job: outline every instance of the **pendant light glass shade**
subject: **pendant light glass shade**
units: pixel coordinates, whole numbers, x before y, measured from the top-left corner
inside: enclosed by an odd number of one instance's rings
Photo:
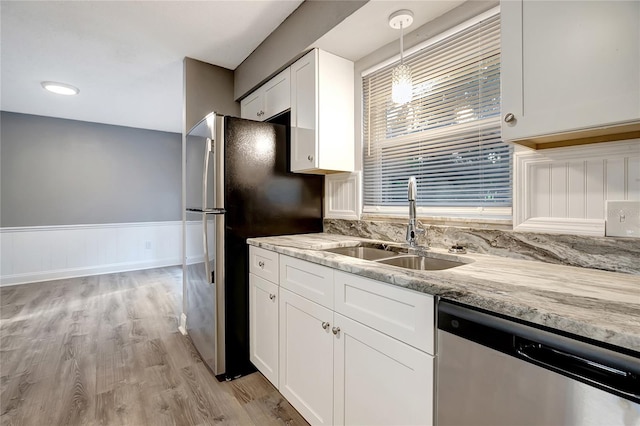
[[[408,65],[404,64],[403,51],[403,29],[410,26],[413,21],[413,12],[406,10],[400,10],[392,14],[389,18],[389,24],[392,28],[401,30],[400,39],[400,64],[392,70],[392,99],[395,104],[403,104],[411,102],[413,89],[412,82],[412,74],[411,69]]]
[[[405,64],[401,64],[392,69],[392,99],[394,103],[400,104],[409,103],[412,99],[412,75],[411,68]]]

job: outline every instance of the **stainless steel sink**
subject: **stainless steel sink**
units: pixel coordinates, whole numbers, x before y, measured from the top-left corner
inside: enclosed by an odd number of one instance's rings
[[[373,261],[377,263],[413,270],[443,270],[461,266],[468,262],[457,256],[453,256],[446,254],[434,253],[418,254],[408,254],[408,248],[380,243],[372,243],[364,242],[355,246],[324,249],[323,251],[334,253],[365,260]]]
[[[466,263],[456,261],[424,256],[412,255],[401,255],[391,258],[379,260],[376,262],[383,264],[400,267],[402,268],[416,270],[444,270],[463,265]]]
[[[349,247],[341,247],[322,250],[329,252],[348,256],[366,260],[377,260],[395,257],[399,253],[405,253],[408,251],[400,247],[389,246],[384,244],[364,243],[357,246]]]

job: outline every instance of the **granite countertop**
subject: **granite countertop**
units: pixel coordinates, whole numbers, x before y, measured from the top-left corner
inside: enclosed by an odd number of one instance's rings
[[[439,271],[413,271],[323,251],[328,248],[353,246],[362,241],[371,242],[376,240],[325,233],[253,238],[248,240],[248,244],[380,281],[445,298],[483,309],[635,351],[640,352],[640,276],[634,275],[552,264],[535,261],[521,260],[471,253],[457,256],[470,263],[451,269]],[[433,256],[447,252],[440,249],[429,249]]]

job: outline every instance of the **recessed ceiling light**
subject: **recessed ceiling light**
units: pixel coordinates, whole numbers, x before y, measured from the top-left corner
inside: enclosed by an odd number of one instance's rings
[[[74,86],[67,84],[49,81],[45,81],[41,83],[43,88],[49,91],[57,94],[66,95],[77,95],[80,90]]]

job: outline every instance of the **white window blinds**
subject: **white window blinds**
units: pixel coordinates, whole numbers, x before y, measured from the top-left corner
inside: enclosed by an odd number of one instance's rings
[[[391,98],[391,72],[395,63],[363,76],[363,199],[365,212],[379,212],[390,206],[407,206],[407,181],[410,176],[416,176],[418,187],[417,206],[490,208],[511,206],[511,147],[501,140],[500,125],[500,16],[495,14],[406,57],[404,62],[411,66],[413,74],[413,101],[403,105],[394,104]]]

